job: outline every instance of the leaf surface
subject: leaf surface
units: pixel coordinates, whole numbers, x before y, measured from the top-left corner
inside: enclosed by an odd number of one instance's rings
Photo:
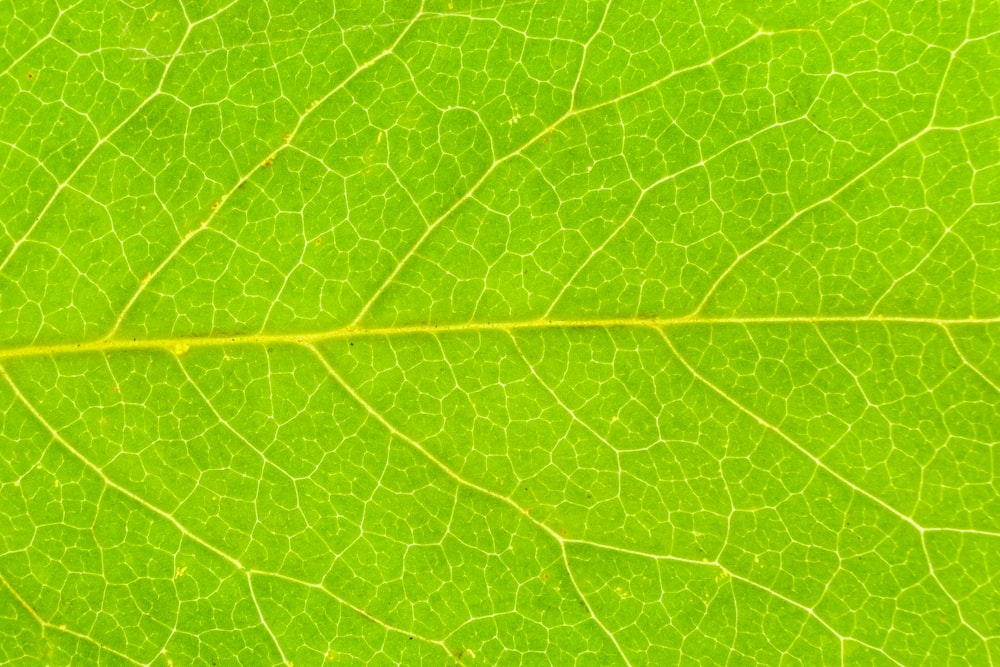
[[[6,664],[850,665],[989,664],[1000,662],[1000,352],[1000,6],[993,0],[894,2],[369,2],[150,0],[144,3],[16,2],[1,8],[0,123],[0,660]]]

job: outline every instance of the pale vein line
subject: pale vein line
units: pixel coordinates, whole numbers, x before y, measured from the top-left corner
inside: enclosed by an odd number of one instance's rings
[[[1000,532],[977,529],[968,529],[948,527],[935,526],[933,527],[925,527],[924,530],[928,532],[947,532],[959,534],[976,535],[976,536],[994,538],[1000,538]]]
[[[880,325],[899,324],[947,326],[972,324],[979,325],[1000,323],[1000,317],[941,319],[922,317],[845,316],[745,317],[682,316],[678,317],[651,318],[541,319],[506,322],[481,322],[433,325],[404,325],[384,327],[372,327],[349,325],[323,331],[280,334],[249,334],[154,338],[104,338],[82,342],[0,348],[0,361],[19,358],[96,352],[166,350],[182,355],[187,349],[236,345],[263,345],[313,343],[329,340],[374,337],[395,337],[411,335],[437,335],[452,333],[484,334],[492,331],[507,332],[522,330],[595,329],[599,330],[628,327],[662,327],[785,324],[817,324]]]
[[[159,81],[153,92],[119,123],[103,136],[99,136],[97,141],[86,154],[82,157],[77,165],[57,186],[24,234],[14,243],[6,256],[0,263],[0,273],[2,273],[21,245],[27,241],[38,226],[60,194],[70,183],[102,146],[109,142],[123,127],[134,119],[148,104],[162,93],[162,87],[174,63],[181,53],[183,47],[191,33],[192,29],[201,23],[212,19],[227,10],[240,0],[232,0],[217,11],[194,22],[189,23],[184,35],[180,39],[174,53],[165,65]]]
[[[1000,393],[1000,386],[974,364],[967,359],[949,328],[945,326],[940,328],[942,328],[951,345],[962,362],[997,392]]]
[[[311,39],[320,39],[330,37],[339,37],[351,33],[363,32],[370,33],[375,30],[394,27],[409,22],[405,20],[396,20],[369,24],[350,26],[333,31],[321,32],[317,30],[299,28],[303,33],[292,37],[270,39],[266,41],[235,43],[212,48],[207,48],[185,51],[180,55],[187,56],[211,55],[221,53],[231,54],[235,52],[294,43],[301,44]],[[154,60],[163,60],[164,56],[150,54],[145,48],[107,47],[90,52],[76,52],[80,55],[91,55],[107,51],[115,51],[127,53],[139,53],[144,55],[134,56],[130,59],[135,61]],[[427,12],[426,16],[437,16]]]
[[[605,6],[604,11],[593,34],[587,40],[582,46],[582,50],[579,67],[573,84],[571,90],[571,97],[570,108],[575,107],[579,86],[581,82],[583,73],[587,63],[588,51],[593,41],[601,34],[603,30],[610,12],[612,2],[608,1]]]
[[[59,434],[23,394],[4,368],[0,365],[0,374],[19,401],[43,428],[47,430],[52,438],[66,449],[86,467],[99,476],[107,487],[114,489],[140,506],[156,514],[174,526],[182,535],[230,564],[239,572],[260,574],[277,577],[303,585],[323,590],[345,607],[391,631],[414,636],[434,644],[443,645],[442,642],[422,638],[412,632],[398,628],[376,618],[355,605],[337,596],[320,585],[299,580],[279,573],[247,568],[237,559],[190,531],[181,523],[166,512],[144,500],[133,492],[110,479],[99,466],[93,463]]]
[[[256,453],[261,459],[265,467],[269,464],[286,476],[292,483],[296,493],[296,499],[298,503],[298,489],[296,483],[298,479],[287,471],[284,467],[270,460],[265,454],[265,450],[261,449],[231,425],[229,421],[223,417],[213,403],[188,372],[178,355],[175,355],[178,367],[191,387],[195,391],[218,421],[230,432]]]
[[[575,411],[562,400],[553,387],[542,378],[519,345],[516,337],[512,332],[508,333],[514,347],[520,356],[529,372],[536,381],[551,397],[562,410],[569,415],[572,421],[578,424],[598,440],[608,447],[615,455],[619,474],[617,478],[617,486],[614,497],[621,497],[621,474],[624,469],[621,457],[621,451],[615,447],[602,435],[577,415]]]
[[[567,544],[588,545],[602,549],[672,561],[700,565],[715,565],[729,573],[729,570],[717,562],[707,562],[667,555],[653,554],[623,547],[564,537],[544,523],[533,517],[523,508],[510,498],[467,480],[453,470],[419,443],[398,429],[354,390],[331,365],[323,354],[311,344],[303,343],[317,358],[335,380],[374,418],[395,436],[406,442],[424,456],[445,474],[459,484],[479,493],[493,498],[511,507],[552,538],[560,545],[565,566],[572,582],[588,611],[605,633],[618,645],[615,635],[605,626],[594,612],[588,600],[573,577],[567,550]],[[741,410],[769,429],[774,431],[816,462],[819,467],[884,507],[888,507],[882,502],[842,478],[775,428],[741,406],[696,374],[665,337],[667,343],[681,362],[699,379]],[[733,577],[772,595],[807,612],[838,637],[844,637],[838,633],[812,609],[743,576],[731,573]],[[883,650],[854,637],[845,638],[884,654]],[[917,524],[890,508],[889,509],[912,525]],[[902,664],[887,655],[895,664]],[[622,658],[628,660],[622,651]],[[926,530],[917,526],[921,532]]]
[[[749,586],[766,593],[804,612],[819,623],[832,634],[840,639],[854,642],[883,655],[897,665],[904,667],[903,663],[899,662],[887,653],[884,648],[875,646],[853,636],[841,634],[817,613],[815,609],[786,596],[755,581],[731,570],[717,560],[705,560],[701,561],[657,554],[633,549],[616,547],[574,540],[567,540],[570,542],[594,547],[604,550],[617,551],[624,554],[659,561],[665,561],[678,562],[694,566],[714,568],[719,570],[727,577],[741,582]]]
[[[574,411],[564,404],[554,391],[537,373],[518,344],[515,336],[510,335],[515,348],[524,360],[526,365],[533,375],[541,385],[572,418],[600,440],[616,451],[609,442],[584,422],[578,418]],[[806,611],[837,636],[841,636],[810,608],[747,578],[735,574],[716,560],[709,563],[722,569],[727,575],[770,593],[784,601]],[[920,532],[931,575],[949,599],[954,603],[961,621],[975,634],[985,641],[987,639],[979,631],[965,620],[962,610],[957,600],[952,597],[937,576],[924,540],[924,531]],[[623,552],[651,557],[653,555],[625,548],[612,547],[605,545],[579,540],[563,540],[567,542],[575,542]],[[670,560],[702,565],[706,563],[688,559],[670,557]],[[865,645],[875,650],[875,648],[853,637],[842,637]],[[828,349],[836,360],[841,362],[827,343]]]
[[[877,313],[882,303],[887,299],[894,296],[900,284],[912,276],[917,274],[934,256],[940,246],[951,237],[958,235],[953,234],[954,229],[970,212],[971,208],[963,213],[961,217],[954,223],[950,225],[946,224],[936,212],[926,207],[942,225],[943,229],[939,237],[915,264],[908,270],[893,278],[891,283],[874,302],[869,311],[872,315]],[[844,208],[840,207],[845,216],[850,218],[850,212]],[[975,252],[970,253],[975,259]]]
[[[921,534],[927,531],[952,532],[967,532],[1000,538],[1000,532],[939,527],[925,527],[871,492],[856,485],[831,467],[777,427],[744,406],[698,372],[679,352],[662,329],[658,327],[652,327],[660,336],[679,361],[691,374],[696,379],[739,410],[767,429],[776,434],[813,462],[818,467],[858,494],[867,498],[914,528]]]
[[[804,207],[774,228],[771,232],[742,252],[738,254],[728,266],[722,271],[706,292],[704,296],[692,312],[696,314],[701,312],[709,301],[713,297],[724,280],[742,263],[744,259],[769,243],[782,232],[790,227],[795,221],[825,204],[830,202],[849,188],[859,182],[896,155],[928,133],[939,128],[929,125],[896,146],[870,165],[825,196]]]
[[[563,555],[571,580],[579,588],[572,576],[565,545],[570,543],[587,545],[603,549],[650,556],[665,560],[703,564],[699,562],[673,556],[644,554],[635,550],[590,541],[565,538],[546,525],[531,517],[511,499],[464,480],[430,453],[418,443],[402,433],[363,400],[343,381],[318,350],[306,344],[332,375],[377,420],[390,431],[420,451],[446,474],[464,486],[503,502],[516,510],[562,545]],[[174,519],[108,479],[103,472],[60,437],[16,387],[1,366],[0,372],[20,400],[42,425],[46,427],[56,440],[104,479],[108,486],[117,490],[142,506],[150,509],[169,521],[184,535],[226,560],[244,572],[249,572],[234,558],[188,531]],[[420,637],[406,630],[397,628],[372,617],[365,611],[343,600],[321,585],[302,581],[286,575],[258,570],[251,571],[258,574],[273,576],[321,590],[348,608],[392,631],[413,636],[443,647],[443,642]],[[763,590],[773,593],[761,585],[746,578],[734,575]],[[580,595],[594,619],[600,624],[584,596]],[[959,532],[973,532],[990,535],[981,531],[970,531],[955,529]],[[944,528],[930,528],[926,530],[952,530]],[[850,639],[862,644],[860,640]]]
[[[596,109],[614,105],[664,83],[669,80],[684,73],[708,66],[754,41],[760,37],[776,34],[771,32],[759,31],[750,37],[710,58],[706,61],[675,70],[655,81],[615,98],[585,107],[576,108],[570,107],[566,112],[538,134],[492,164],[470,188],[428,226],[424,232],[401,258],[397,262],[394,268],[373,293],[352,321],[352,325],[356,325],[363,320],[373,305],[394,282],[396,278],[436,229],[456,210],[465,202],[471,200],[478,190],[501,165],[520,155],[551,132],[569,118],[585,114]]]
[[[10,150],[16,152],[35,163],[37,167],[43,171],[52,181],[57,183],[59,179],[38,156],[33,155],[17,145],[4,140],[0,140],[0,145],[7,147]],[[4,168],[9,167],[9,158],[5,161]],[[13,237],[9,236],[7,237],[13,240]]]
[[[117,491],[142,507],[156,514],[170,523],[184,536],[219,556],[241,571],[246,570],[240,561],[189,531],[186,527],[167,512],[143,499],[132,491],[112,480],[101,468],[91,461],[63,437],[44,417],[14,382],[4,367],[0,365],[0,374],[20,402],[43,428],[48,431],[51,437],[82,463],[86,467],[101,478],[105,485]]]
[[[613,644],[626,665],[631,664],[616,637],[605,625],[593,609],[575,579],[570,565],[564,537],[548,526],[533,517],[512,499],[466,479],[460,475],[416,440],[400,430],[359,394],[339,373],[316,347],[309,343],[303,343],[316,357],[334,380],[354,399],[356,403],[393,435],[408,444],[447,476],[459,485],[496,500],[514,509],[518,514],[555,539],[561,551],[562,558],[569,578],[580,600],[596,624]]]
[[[950,57],[943,73],[929,118],[927,126],[895,147],[880,159],[825,197],[813,203],[795,214],[760,241],[738,255],[710,287],[694,312],[699,314],[726,277],[748,256],[768,243],[797,219],[806,213],[834,199],[846,189],[866,176],[901,149],[916,141],[924,135],[934,130],[955,130],[956,128],[938,126],[935,121],[938,111],[939,102],[957,53],[968,41],[972,18],[975,12],[973,7],[970,11],[966,24],[966,37],[963,43],[950,52]],[[848,80],[848,85],[854,86]],[[976,125],[981,121],[970,125]]]
[[[722,148],[711,155],[659,178],[649,185],[641,189],[629,211],[604,239],[592,250],[590,255],[580,263],[570,276],[566,279],[560,291],[552,298],[544,316],[548,316],[558,307],[568,291],[573,287],[576,280],[628,226],[635,218],[646,197],[661,186],[679,178],[692,171],[707,168],[708,164],[741,145],[751,143],[756,139],[775,130],[804,121],[806,116],[798,117],[768,125]]]
[[[431,645],[437,646],[450,657],[454,658],[445,641],[428,637],[419,633],[390,624],[371,615],[364,610],[343,599],[321,584],[309,582],[276,572],[271,572],[255,569],[249,569],[248,576],[261,576],[270,577],[311,589],[316,590],[332,599],[337,603],[349,609],[364,619],[377,625],[390,632],[410,638],[414,638]]]
[[[280,656],[283,664],[287,665],[291,664],[287,658],[276,635],[275,635],[266,619],[258,601],[253,587],[251,571],[246,571],[247,586],[255,607],[257,611],[260,622],[270,637]]]
[[[109,339],[114,336],[131,310],[150,284],[167,268],[178,254],[202,231],[206,229],[224,208],[226,203],[240,188],[249,179],[289,146],[308,118],[328,100],[344,88],[360,75],[394,52],[398,45],[422,16],[423,5],[396,38],[388,47],[362,64],[356,67],[354,71],[321,97],[312,103],[299,118],[292,130],[287,133],[283,144],[276,148],[266,160],[256,162],[246,174],[238,178],[231,188],[219,198],[214,208],[199,226],[189,231],[173,249],[143,280],[123,307],[105,337]]]
[[[654,328],[673,354],[694,378],[727,402],[768,430],[776,434],[798,451],[809,459],[818,467],[858,494],[867,498],[922,533],[925,529],[913,519],[872,493],[854,484],[780,429],[743,405],[697,371],[678,350],[661,328]]]
[[[933,560],[927,545],[926,536],[926,530],[921,529],[920,534],[921,546],[926,559],[930,575],[944,594],[954,605],[961,623],[968,628],[985,642],[987,638],[975,627],[966,620],[959,600],[954,597],[938,576]],[[871,401],[860,380],[840,357],[827,340],[820,328],[816,326],[816,333],[836,364],[848,375],[852,378],[854,384],[870,407],[875,408],[876,404]],[[915,501],[913,510],[916,510],[921,501],[922,490],[918,484],[917,492],[918,497]]]
[[[976,627],[966,619],[962,606],[958,598],[954,597],[951,591],[945,586],[944,582],[940,579],[928,546],[926,532],[921,532],[920,536],[921,546],[927,561],[928,568],[930,576],[940,589],[944,595],[954,606],[960,623],[966,627],[975,635],[981,639],[985,644],[994,639],[999,635],[985,635]]]
[[[48,429],[55,439],[65,446],[70,451],[75,455],[86,465],[99,474],[110,488],[114,488],[118,491],[131,498],[135,501],[159,514],[170,521],[172,523],[184,534],[195,541],[200,543],[221,556],[238,567],[242,569],[242,566],[235,560],[208,544],[201,541],[200,539],[189,533],[178,523],[172,519],[166,514],[162,512],[153,506],[146,503],[138,498],[122,487],[118,486],[109,480],[98,467],[91,463],[81,455],[56,433],[56,432],[41,416],[25,398],[14,384],[11,379],[4,370],[5,369],[0,368],[0,374],[2,374],[14,392],[25,406],[35,417],[40,423]],[[483,331],[493,329],[504,331],[508,331],[520,328],[529,328],[533,323],[522,324],[520,323],[515,323],[512,325],[498,325],[494,326],[490,325],[478,327],[470,327],[466,325],[459,325],[463,328],[454,327],[450,329],[447,327],[434,328],[426,327],[413,327],[408,330],[404,327],[403,329],[398,328],[390,330],[383,330],[381,331],[376,329],[366,330],[351,330],[347,329],[333,334],[324,334],[320,337],[315,335],[308,335],[313,337],[308,340],[322,340],[328,338],[345,337],[359,335],[394,335],[400,333],[410,333],[423,332],[432,333],[447,330],[470,331]],[[693,370],[680,355],[663,333],[661,330],[660,333],[664,338],[671,349],[681,362],[691,370],[693,375],[703,382],[718,393],[724,398],[735,405],[735,406],[755,419],[764,426],[774,431],[806,454],[809,455],[807,451],[792,441],[779,430],[758,417],[729,397],[696,373]],[[51,627],[55,629],[94,643],[101,647],[114,653],[132,662],[137,662],[124,654],[120,654],[113,650],[102,646],[91,638],[67,629],[54,626],[46,622],[35,614],[33,609],[23,601],[17,593],[10,586],[8,582],[0,574],[0,580],[11,592],[18,600],[36,619],[43,627]],[[617,642],[614,637],[614,635],[607,631],[607,630],[589,607],[589,604],[586,599],[582,594],[579,587],[573,579],[572,571],[569,567],[568,557],[566,553],[566,543],[571,542],[578,542],[574,540],[567,540],[561,536],[552,532],[546,528],[546,531],[555,536],[560,543],[562,550],[564,559],[566,563],[570,578],[584,602],[591,614],[597,622],[609,635],[616,645],[617,647]],[[747,584],[765,591],[783,600],[788,603],[807,611],[816,618],[826,627],[832,631],[832,628],[828,625],[820,618],[816,616],[812,609],[806,607],[773,591],[765,588],[759,584],[736,574],[730,572],[724,568],[723,568],[730,576]],[[115,348],[111,346],[118,341],[108,341],[111,345],[102,346],[100,349],[132,349],[137,347],[141,347],[141,349],[146,349],[158,347],[168,347],[172,345],[177,345],[179,341],[175,340],[159,341],[139,341],[138,344],[125,348]],[[366,408],[372,415],[398,436],[405,440],[409,440],[404,435],[394,429],[388,422],[384,420],[363,401],[358,396],[354,394],[353,390],[336,375],[328,365],[328,368],[337,380],[358,400],[361,402],[362,406]],[[456,475],[452,473],[440,463],[432,457],[416,443],[411,441],[411,443],[421,449],[427,457],[461,483],[477,490],[485,492],[489,495],[493,495],[494,497],[498,497],[494,494],[464,481]],[[950,332],[948,332],[947,325],[943,320],[933,320],[913,318],[908,318],[904,321],[917,321],[929,324],[937,324],[943,327],[950,338],[951,338]],[[953,340],[954,346],[958,352],[958,355],[962,358],[963,362],[975,371],[995,388],[998,386],[984,376],[970,363],[964,357]],[[249,337],[248,335],[247,339],[252,338],[256,340],[244,342],[263,342],[263,340],[269,338],[277,343],[279,339],[287,339],[283,342],[290,342],[289,337],[279,336],[265,337],[267,336],[259,336]],[[258,604],[257,608],[259,613],[261,613],[261,621],[268,632],[274,640],[279,652],[284,660],[284,655],[281,650],[281,648],[273,634],[264,619]],[[14,358],[21,356],[27,356],[23,353],[21,354],[17,354],[18,350],[13,350],[14,354],[7,354],[11,350],[0,350],[0,359]],[[862,491],[856,487],[854,487],[856,491],[858,491],[872,499],[895,513],[905,519],[908,519],[894,510],[889,506],[883,503],[876,498]],[[894,321],[893,318],[867,318],[864,320],[856,319],[852,321],[879,322]],[[581,543],[591,544],[593,546],[604,548],[613,549],[624,552],[629,550],[622,549],[617,547],[611,547],[599,544],[579,541]],[[693,319],[688,319],[690,320],[679,321],[675,324],[702,324],[707,322]],[[236,338],[221,338],[212,340],[222,341],[217,344],[228,344],[238,339]],[[298,582],[306,585],[317,588],[332,596],[331,592],[319,585],[313,584],[307,584],[304,582]],[[81,345],[74,346],[70,345],[66,345],[63,351],[68,352],[81,349]],[[19,241],[11,251],[11,252],[0,266],[0,271],[5,266],[7,261],[9,260],[20,241]],[[74,172],[70,175],[69,179],[84,165],[86,161],[94,151],[91,151],[91,154],[88,154]],[[25,236],[25,238],[28,236],[37,224],[48,207],[47,205],[32,227]],[[785,321],[789,322],[794,321],[806,321],[801,319],[785,318],[784,320],[780,320],[777,318],[772,318],[768,321]],[[586,326],[621,326],[621,324],[602,324],[586,323]],[[716,283],[706,296],[705,301],[709,298],[713,290],[725,276],[724,274]],[[209,339],[193,339],[184,342],[187,344],[200,344],[194,341],[206,341]],[[425,640],[440,646],[444,649],[447,650],[443,643],[435,640],[429,640],[425,639]],[[384,624],[380,623],[384,627],[413,636],[417,636],[411,633],[401,630],[390,628]],[[267,574],[271,576],[275,576],[291,580],[294,579],[271,573],[261,572],[261,574]],[[321,354],[310,345],[308,346],[312,349],[320,359],[325,361]],[[556,323],[550,326],[578,326],[580,325]],[[970,322],[970,320],[955,320],[950,323],[960,323],[962,324]],[[874,648],[857,639],[850,638],[851,640],[874,649]],[[632,323],[633,326],[637,324],[650,325],[650,321],[645,321]],[[116,328],[127,312],[127,308],[122,312],[122,316],[116,324]],[[499,499],[503,500],[509,504],[513,504],[513,502],[499,495]],[[368,618],[372,618],[362,611],[356,609],[354,610]],[[809,209],[805,209],[784,224],[786,225],[790,223],[792,219]],[[667,558],[663,556],[657,556],[649,554],[643,554],[648,557]],[[836,476],[838,476],[827,468],[820,462],[819,465]],[[243,571],[247,573],[248,582],[249,584],[251,571],[245,570]],[[254,596],[251,583],[251,594],[254,598],[255,606],[257,603],[256,596]],[[724,323],[730,323],[738,321],[731,319],[721,322]],[[302,342],[302,337],[294,337],[296,342]],[[907,520],[922,531],[924,530],[910,520]],[[110,132],[113,134],[122,126],[120,125]],[[835,318],[831,318],[830,321],[844,321],[843,318],[839,320]],[[807,321],[814,322],[820,318],[811,318]],[[916,137],[914,137],[906,141],[908,142],[913,141]],[[754,250],[754,248],[750,248],[752,249],[743,255],[748,254]],[[141,109],[141,107],[131,114],[133,115]],[[764,240],[760,245],[769,240],[770,237]],[[951,530],[949,529],[929,529],[932,530]],[[712,563],[721,568],[722,566],[717,563]],[[780,229],[770,235],[774,236]],[[129,120],[133,116],[130,116],[123,124]],[[819,460],[813,457],[814,461],[818,462]],[[897,149],[901,147],[906,144],[901,144]],[[99,146],[94,146],[95,151]],[[854,180],[864,175],[863,173]],[[813,205],[814,206],[823,202],[819,202]],[[358,319],[365,313],[362,312]],[[894,660],[892,661],[899,665],[899,663]],[[183,44],[185,40],[181,40],[181,44]],[[392,278],[391,276],[388,282],[391,282]],[[986,320],[991,322],[997,320]],[[401,267],[403,262],[398,265]],[[992,535],[992,533],[984,533],[987,534]],[[831,197],[838,193],[834,193]],[[549,326],[548,324],[541,326]],[[705,563],[697,563],[701,565]],[[336,91],[331,91],[331,94]],[[184,375],[187,375],[186,370]],[[199,391],[196,386],[196,391]],[[676,559],[670,558],[673,560],[678,560]],[[737,261],[742,258],[738,258]],[[87,344],[83,344],[84,347]],[[534,375],[533,368],[532,371]],[[619,646],[619,651],[621,650]],[[138,294],[136,296],[137,299]],[[112,331],[113,334],[114,329]],[[571,410],[570,413],[572,415]]]
[[[50,40],[54,38],[54,32],[58,26],[63,17],[82,4],[83,0],[79,0],[63,9],[60,9],[59,13],[49,27],[47,33],[39,37],[40,32],[36,31],[30,31],[36,38],[30,45],[25,44],[26,47],[24,51],[12,59],[5,69],[0,74],[0,76],[7,76],[29,55],[37,51]],[[13,13],[17,18],[17,11]]]
[[[626,666],[631,667],[631,663],[626,653],[619,643],[617,637],[606,625],[594,609],[577,580],[570,562],[568,551],[565,541],[560,541],[559,544],[563,562],[568,576],[575,591],[588,613],[593,619],[597,625],[611,641]]]
[[[135,665],[142,665],[146,664],[100,642],[94,638],[71,629],[64,625],[56,625],[42,618],[37,612],[18,592],[0,572],[0,581],[15,599],[33,618],[44,631],[48,629],[71,636],[77,639],[93,645],[99,649],[110,653]]]

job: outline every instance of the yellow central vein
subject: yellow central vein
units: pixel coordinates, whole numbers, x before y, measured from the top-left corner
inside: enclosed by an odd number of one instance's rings
[[[194,348],[215,347],[235,345],[273,345],[318,343],[326,340],[414,335],[440,335],[450,333],[483,333],[492,331],[507,332],[526,330],[645,328],[668,328],[686,326],[792,324],[919,324],[946,327],[965,324],[1000,324],[1000,317],[986,318],[957,318],[949,319],[896,316],[714,317],[706,316],[683,316],[671,318],[612,318],[579,320],[567,319],[543,319],[524,321],[426,325],[406,325],[387,327],[371,327],[350,325],[325,331],[300,333],[250,334],[146,338],[107,338],[71,343],[36,344],[0,349],[0,361],[29,357],[48,357],[93,352],[146,351],[164,350],[180,354]]]

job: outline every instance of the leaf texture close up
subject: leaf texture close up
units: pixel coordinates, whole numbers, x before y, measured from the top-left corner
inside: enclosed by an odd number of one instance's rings
[[[0,660],[3,664],[156,665],[986,665],[1000,663],[1000,10],[998,1],[514,1],[0,1]]]

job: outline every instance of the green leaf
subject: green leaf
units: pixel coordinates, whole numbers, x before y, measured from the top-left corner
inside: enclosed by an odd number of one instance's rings
[[[388,2],[145,0],[141,2],[16,2],[0,7],[0,662],[11,664],[753,665],[986,665],[1000,662],[1000,5],[995,0],[814,2],[413,0]]]

